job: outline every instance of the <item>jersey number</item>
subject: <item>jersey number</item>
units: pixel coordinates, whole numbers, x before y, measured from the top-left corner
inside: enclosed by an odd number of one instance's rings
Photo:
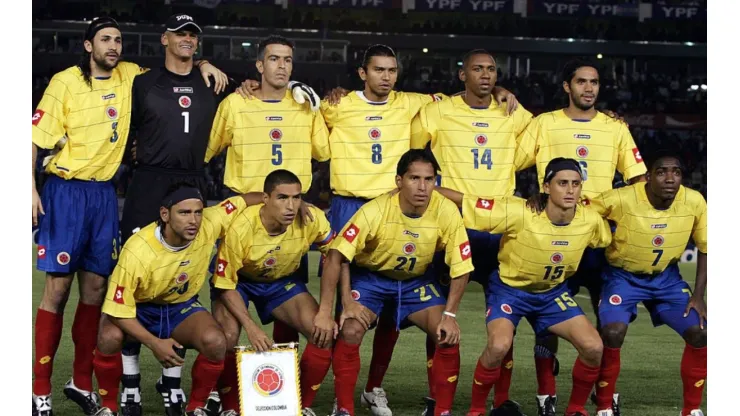
[[[474,169],[479,169],[479,165],[485,165],[489,171],[492,169],[492,164],[491,149],[485,149],[481,158],[480,156],[479,149],[475,148],[476,149],[471,149],[473,156],[474,165]]]
[[[373,144],[371,148],[372,152],[372,163],[375,164],[381,164],[382,162],[382,145],[378,143],[374,144]]]
[[[112,244],[113,248],[111,258],[112,256],[112,260],[117,260],[119,256],[120,250],[119,246],[118,239],[114,238],[112,241]]]
[[[568,306],[569,307],[576,307],[578,306],[576,302],[567,294],[569,293],[563,293],[560,297],[555,299],[556,304],[559,306],[562,311],[566,311]]]
[[[409,271],[413,271],[417,259],[414,257],[406,258],[408,257],[399,256],[396,260],[400,263],[394,267],[394,270],[399,271],[403,271],[406,264],[408,261],[410,264],[408,270]]]
[[[652,266],[656,266],[660,260],[663,254],[664,249],[656,249],[651,251],[655,254],[656,254],[656,257],[652,264]]]
[[[549,279],[554,280],[558,279],[562,276],[564,269],[565,266],[553,266],[547,265],[549,266],[545,266],[545,274],[543,278],[543,280],[547,280]]]
[[[185,111],[187,112],[182,112],[181,114],[184,119],[184,133],[189,133],[189,112]]]
[[[281,144],[273,144],[272,147],[272,151],[273,159],[271,160],[273,165],[281,165],[282,163],[282,157]]]
[[[418,293],[420,297],[420,301],[424,302],[428,301],[432,299],[432,295],[427,295],[426,290],[428,287],[430,290],[434,295],[435,296],[439,298],[440,296],[439,292],[436,289],[433,284],[428,284],[423,286],[422,286],[414,290],[414,293]]]
[[[187,291],[189,287],[189,281],[187,281],[183,286],[179,287],[175,287],[171,289],[170,288],[169,294],[176,292],[181,295],[187,292]]]
[[[582,172],[583,175],[581,180],[586,181],[588,176],[587,173],[587,169],[588,165],[586,161],[579,161],[580,166],[581,164]]]

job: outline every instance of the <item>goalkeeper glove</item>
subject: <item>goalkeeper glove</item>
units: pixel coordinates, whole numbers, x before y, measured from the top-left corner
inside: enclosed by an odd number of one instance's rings
[[[291,90],[293,97],[297,103],[302,104],[308,101],[310,107],[313,112],[318,111],[320,107],[320,98],[316,92],[309,86],[303,83],[295,81],[290,81],[288,86]]]
[[[57,142],[55,146],[52,150],[50,154],[43,159],[42,163],[42,167],[46,167],[48,164],[53,158],[66,144],[67,140],[67,136],[65,135]]]

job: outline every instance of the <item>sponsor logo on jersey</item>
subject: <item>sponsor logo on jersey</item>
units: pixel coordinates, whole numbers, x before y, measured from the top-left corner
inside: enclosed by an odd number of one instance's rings
[[[190,94],[194,93],[194,91],[192,87],[173,87],[173,91],[174,93],[185,94]]]
[[[272,141],[280,141],[283,136],[283,134],[281,130],[279,129],[273,129],[269,132],[269,136]]]
[[[617,306],[621,304],[622,303],[622,299],[620,295],[614,294],[609,297],[609,303],[615,306]]]
[[[176,280],[175,278],[176,284],[180,285],[186,282],[188,278],[188,274],[184,272],[177,276]]]
[[[589,139],[592,137],[588,134],[575,134],[572,136],[576,139]]]
[[[278,260],[274,257],[270,257],[266,259],[263,264],[266,267],[273,267],[276,265],[277,261]]]
[[[184,261],[180,263],[180,267],[182,267],[186,266],[190,264],[190,260],[185,260],[187,261]]]
[[[477,127],[485,128],[489,127],[489,124],[484,122],[474,122],[473,121],[472,126]]]
[[[558,241],[553,241],[552,240],[551,245],[556,246],[567,246],[569,245],[569,241],[566,241],[560,240]]]
[[[494,206],[494,200],[492,199],[488,199],[478,198],[477,202],[476,203],[476,208],[479,208],[488,210],[492,210]]]
[[[116,94],[114,93],[110,93],[112,94],[108,94],[101,97],[103,101],[104,100],[107,100],[112,99],[116,97]]]
[[[587,147],[585,146],[578,146],[576,150],[576,153],[579,158],[585,158],[589,155],[589,151]]]
[[[403,233],[403,235],[409,235],[415,238],[419,238],[420,235],[417,233],[412,232],[408,230],[404,230]]]
[[[483,134],[477,134],[475,137],[475,143],[480,146],[483,146],[487,144],[488,140],[487,136]]]
[[[178,102],[181,107],[184,108],[188,108],[191,106],[192,102],[191,98],[187,96],[182,96],[178,98]]]
[[[368,136],[373,140],[378,140],[381,136],[381,131],[377,128],[371,128],[368,132]]]
[[[564,258],[563,254],[558,252],[551,254],[550,261],[554,264],[558,264],[562,262]]]
[[[663,245],[665,241],[663,236],[659,235],[656,235],[652,240],[652,242],[653,246],[658,247],[662,246]]]
[[[67,252],[60,252],[57,256],[57,262],[61,265],[68,265],[71,259],[70,256]]]
[[[281,246],[276,246],[275,248],[268,251],[267,254],[272,254],[274,252],[279,251],[281,250]]]
[[[356,301],[360,299],[361,297],[360,292],[356,290],[352,290],[351,293],[352,298]]]
[[[225,270],[228,264],[228,262],[224,260],[219,258],[217,264],[216,273],[218,276],[225,277]]]
[[[667,228],[667,224],[652,224],[651,227],[653,229],[663,229]]]
[[[36,110],[33,115],[32,120],[32,125],[37,126],[40,121],[45,113],[44,112],[43,110]]]
[[[467,260],[471,258],[472,252],[469,242],[470,241],[466,241],[460,245],[459,248],[462,260]]]
[[[124,299],[123,297],[125,288],[119,285],[117,285],[114,294],[114,302],[120,304],[124,304]]]
[[[117,119],[118,115],[118,112],[116,108],[112,106],[108,106],[105,111],[106,111],[106,115],[107,115],[109,119],[113,120]]]
[[[37,256],[39,260],[42,260],[46,258],[46,250],[45,246],[41,245],[39,245],[37,251]]]
[[[230,201],[226,201],[220,205],[223,207],[224,207],[226,214],[230,215],[231,214],[236,210],[236,206]]]
[[[643,162],[643,159],[639,150],[637,149],[639,148],[633,148],[632,151],[636,162],[639,163]]]
[[[382,116],[368,116],[364,119],[367,121],[378,121],[382,120]]]
[[[506,314],[510,315],[514,312],[513,311],[510,305],[506,304],[502,304],[500,308],[502,312],[506,313]]]
[[[265,116],[265,121],[282,121],[283,119],[283,117],[281,116],[267,116],[266,118]]]
[[[359,229],[356,225],[352,223],[345,231],[342,236],[350,243],[352,243],[355,239],[359,233]]]
[[[408,243],[407,243],[403,246],[403,250],[404,254],[409,255],[413,254],[415,252],[416,248],[415,244],[410,242]]]

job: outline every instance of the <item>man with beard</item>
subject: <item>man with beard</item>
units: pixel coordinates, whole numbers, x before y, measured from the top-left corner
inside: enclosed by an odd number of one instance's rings
[[[45,167],[49,176],[40,197],[32,177],[32,223],[39,226],[37,268],[47,273],[44,293],[35,321],[35,350],[33,394],[34,410],[41,416],[52,416],[51,381],[54,357],[61,338],[64,310],[74,275],[78,274],[80,297],[72,328],[72,338],[75,345],[73,376],[65,386],[64,394],[79,405],[86,415],[94,414],[98,407],[98,395],[92,392],[92,362],[107,277],[115,265],[119,252],[118,204],[114,188],[110,181],[120,165],[128,137],[131,108],[131,90],[134,77],[145,71],[136,64],[119,61],[122,50],[122,37],[117,22],[110,18],[98,18],[91,22],[85,33],[84,52],[79,64],[56,74],[52,79],[32,118],[32,167],[36,164],[37,148],[50,149],[62,147]]]

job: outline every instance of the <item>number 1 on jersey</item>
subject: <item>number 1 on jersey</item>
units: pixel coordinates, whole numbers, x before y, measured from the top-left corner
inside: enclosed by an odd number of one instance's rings
[[[189,112],[185,111],[186,112],[182,112],[181,114],[184,119],[184,133],[189,133]]]
[[[485,149],[481,157],[479,157],[479,149],[475,148],[470,150],[472,151],[474,158],[474,169],[479,169],[479,165],[485,165],[489,171],[492,169],[492,162],[491,149]]]

